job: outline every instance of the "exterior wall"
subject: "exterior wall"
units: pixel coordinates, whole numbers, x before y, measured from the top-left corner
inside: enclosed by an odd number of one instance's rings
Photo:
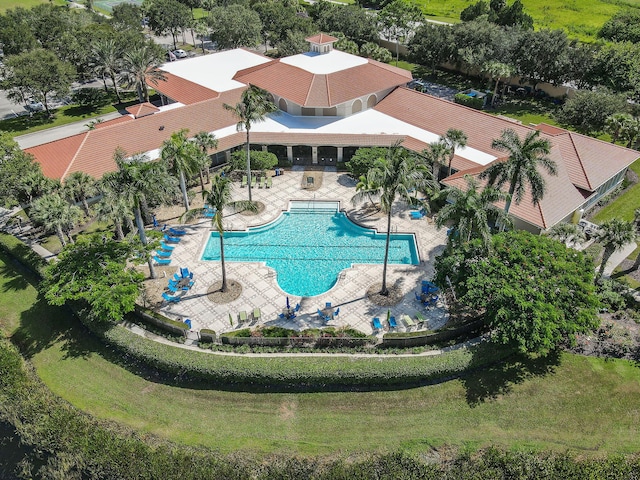
[[[373,107],[395,89],[393,88],[383,90],[371,93],[348,101],[332,107],[303,107],[289,100],[279,96],[274,96],[274,103],[278,105],[279,109],[295,116],[348,116],[354,113]]]
[[[541,233],[541,228],[537,226],[533,225],[518,218],[511,216],[513,224],[513,228],[516,230],[522,230],[527,231],[536,235]]]
[[[619,172],[614,176],[609,179],[608,181],[598,187],[594,193],[594,194],[580,207],[586,211],[593,207],[601,198],[605,196],[617,187],[623,180],[625,176],[627,170],[626,168]]]

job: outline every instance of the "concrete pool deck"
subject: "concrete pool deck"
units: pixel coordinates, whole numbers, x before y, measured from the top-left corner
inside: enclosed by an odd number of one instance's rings
[[[251,325],[275,325],[297,329],[314,328],[326,326],[350,326],[369,334],[373,332],[371,321],[374,316],[386,320],[387,308],[375,305],[366,298],[367,288],[382,281],[382,265],[357,265],[342,272],[333,288],[327,292],[314,297],[296,297],[283,292],[277,284],[275,271],[261,262],[246,263],[226,262],[227,280],[237,280],[243,287],[241,296],[228,304],[215,304],[208,299],[206,293],[209,286],[221,279],[220,262],[200,260],[201,255],[212,230],[210,219],[185,227],[187,233],[173,251],[171,266],[188,268],[193,272],[196,282],[192,289],[185,293],[179,303],[162,304],[160,310],[167,317],[177,320],[191,319],[193,330],[210,329],[223,333],[237,328],[238,312],[245,311],[250,314],[255,308],[261,309],[261,319]],[[270,189],[252,187],[252,199],[265,203],[266,209],[258,215],[250,216],[225,212],[224,224],[226,230],[241,230],[271,222],[288,208],[290,200],[323,200],[340,201],[341,208],[353,220],[363,226],[386,233],[386,216],[365,216],[362,203],[354,207],[349,200],[355,193],[355,182],[345,174],[329,167],[324,171],[321,189],[311,191],[301,188],[304,168],[294,168],[281,176],[273,177],[273,185]],[[404,313],[415,319],[415,313],[420,312],[428,320],[427,329],[435,329],[444,325],[449,317],[445,305],[439,302],[435,307],[425,308],[414,299],[414,291],[419,291],[421,279],[432,279],[434,258],[443,250],[446,243],[446,229],[438,230],[427,219],[411,220],[408,207],[397,202],[392,216],[392,233],[415,233],[421,262],[417,265],[388,265],[387,284],[399,286],[405,294],[402,302],[390,308],[391,314],[397,319]],[[331,301],[333,308],[340,308],[340,315],[326,324],[316,313],[324,304]],[[292,306],[299,302],[301,307],[297,317],[291,320],[281,319],[277,316],[285,306],[287,295]],[[234,182],[234,199],[246,199],[248,190]],[[168,280],[161,275],[154,282],[160,291]],[[230,313],[233,319],[233,328],[229,321]],[[400,331],[406,330],[398,321]]]

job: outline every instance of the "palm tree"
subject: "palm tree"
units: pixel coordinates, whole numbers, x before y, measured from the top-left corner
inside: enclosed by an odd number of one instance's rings
[[[96,215],[98,219],[102,221],[113,222],[116,233],[116,238],[121,241],[125,238],[123,230],[123,223],[129,223],[129,229],[133,232],[131,216],[133,215],[131,207],[125,198],[119,195],[104,191],[102,200],[96,205]]]
[[[619,138],[622,132],[625,128],[627,123],[633,120],[633,118],[630,114],[626,113],[616,113],[609,116],[605,121],[604,130],[611,135],[611,143],[615,143]]]
[[[356,185],[356,190],[357,194],[366,194],[368,197],[372,207],[376,208],[376,204],[373,197],[379,194],[380,186],[372,179],[365,175],[361,175],[357,184]],[[378,206],[376,211],[380,211],[380,206]]]
[[[248,197],[249,201],[252,202],[251,189],[251,174],[250,151],[250,131],[252,123],[263,122],[267,114],[278,112],[278,107],[270,100],[268,91],[252,85],[248,89],[243,92],[241,97],[241,101],[234,106],[223,104],[224,109],[232,112],[240,120],[237,124],[237,130],[240,131],[244,128],[246,132],[247,179]]]
[[[79,207],[70,204],[57,193],[52,193],[43,196],[33,201],[29,215],[35,221],[43,225],[46,230],[56,232],[62,246],[66,246],[65,234],[67,234],[70,243],[74,243],[73,239],[69,233],[70,231],[82,217],[82,212]]]
[[[514,129],[507,129],[502,132],[501,138],[493,140],[492,148],[509,154],[508,159],[502,162],[497,162],[490,166],[481,174],[481,178],[488,178],[488,185],[500,188],[505,184],[509,183],[508,197],[505,203],[505,213],[509,212],[512,201],[519,204],[524,196],[526,187],[530,187],[533,204],[537,205],[544,195],[545,189],[545,182],[537,167],[542,166],[550,175],[557,175],[556,163],[547,156],[550,151],[550,144],[548,140],[539,138],[540,131],[530,131],[522,142]]]
[[[122,66],[122,61],[123,53],[119,48],[114,39],[101,39],[94,44],[92,50],[92,55],[97,73],[101,75],[104,81],[106,74],[111,80],[114,88],[118,103],[122,102],[120,95],[117,76]],[[106,81],[105,83],[105,91],[106,89]]]
[[[602,223],[599,228],[595,237],[597,242],[603,243],[604,249],[603,256],[598,273],[598,278],[602,277],[607,263],[613,253],[629,243],[634,242],[637,237],[636,229],[634,223],[616,218],[613,218]]]
[[[634,143],[640,135],[640,121],[636,118],[632,118],[624,123],[620,131],[620,136],[622,140],[626,141],[625,147],[631,148]]]
[[[440,140],[440,141],[431,143],[428,149],[423,150],[422,154],[432,163],[433,173],[434,179],[440,179],[440,172],[441,168],[445,166],[445,161],[449,156],[449,149],[447,145],[444,141]]]
[[[163,163],[159,162],[152,162],[144,155],[137,155],[128,160],[124,156],[123,152],[116,150],[115,157],[119,170],[104,176],[101,182],[102,189],[122,197],[133,210],[139,237],[143,245],[147,245],[148,241],[144,229],[141,206],[148,199],[160,202],[169,197],[174,185]],[[149,266],[151,278],[156,278],[152,257],[148,256],[147,261]]]
[[[498,189],[487,187],[480,191],[478,189],[478,181],[470,175],[464,175],[468,187],[463,191],[455,187],[448,187],[441,192],[450,202],[439,211],[435,225],[440,228],[451,222],[454,234],[449,236],[449,243],[458,240],[462,242],[468,242],[474,238],[480,238],[485,246],[489,246],[491,235],[490,222],[501,225],[511,223],[507,214],[502,210],[497,208],[493,203],[506,199],[506,194]]]
[[[71,173],[64,183],[64,187],[73,201],[80,200],[82,203],[84,211],[87,216],[90,216],[90,211],[87,198],[96,194],[96,183],[94,178],[83,172],[78,171]]]
[[[455,155],[455,149],[461,147],[465,147],[467,143],[467,138],[466,134],[462,131],[457,129],[449,129],[445,134],[445,136],[440,138],[440,141],[444,143],[447,146],[449,155],[448,160],[448,171],[447,176],[450,176],[452,172],[452,162]]]
[[[227,288],[226,270],[224,252],[224,235],[223,212],[225,208],[230,208],[235,211],[240,211],[244,210],[257,211],[257,207],[253,202],[247,201],[232,201],[232,191],[233,183],[229,177],[214,174],[212,178],[210,191],[203,191],[203,197],[205,208],[192,209],[185,213],[181,218],[188,219],[203,215],[207,206],[214,209],[214,215],[212,219],[212,226],[216,229],[219,234],[220,240],[220,248],[222,275],[222,282],[221,291],[225,292]]]
[[[398,196],[409,204],[416,204],[416,199],[411,195],[412,189],[419,189],[436,188],[431,173],[424,163],[418,161],[415,155],[396,143],[388,149],[385,157],[378,158],[367,174],[367,184],[372,185],[379,185],[380,205],[382,211],[387,214],[387,231],[384,257],[382,286],[380,294],[385,295],[389,294],[386,281],[391,225],[392,206]],[[363,189],[351,199],[354,204],[369,196],[371,192]]]
[[[195,22],[194,29],[198,37],[200,38],[201,42],[202,53],[205,54],[205,49],[204,45],[205,39],[209,33],[210,29],[206,22],[200,20]]]
[[[202,150],[202,167],[200,170],[200,178],[203,192],[204,188],[202,176],[202,170],[206,171],[207,180],[206,184],[210,184],[210,170],[211,160],[209,156],[209,150],[217,148],[218,142],[214,134],[203,131],[196,134],[193,138],[193,140],[197,146]]]
[[[493,79],[495,79],[495,85],[491,101],[491,105],[493,108],[497,96],[497,92],[499,84],[501,79],[507,78],[512,76],[514,72],[514,68],[510,65],[505,63],[494,61],[489,61],[484,65],[483,70],[486,73]]]
[[[122,60],[124,69],[123,76],[129,86],[136,86],[140,103],[149,101],[148,88],[149,83],[156,85],[160,81],[165,81],[166,78],[163,72],[157,68],[162,62],[162,57],[153,45],[146,43],[141,45],[135,45],[125,52]]]
[[[563,222],[555,225],[548,232],[550,238],[551,238],[567,245],[580,243],[586,240],[586,235],[583,229],[577,225],[572,223]]]
[[[190,208],[186,183],[185,175],[192,176],[200,165],[198,165],[201,153],[197,145],[189,140],[187,136],[188,130],[182,129],[172,134],[170,138],[163,142],[161,149],[161,159],[165,163],[167,170],[178,177],[183,197],[185,212]]]

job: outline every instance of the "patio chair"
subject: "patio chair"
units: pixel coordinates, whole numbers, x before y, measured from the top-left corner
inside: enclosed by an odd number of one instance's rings
[[[170,257],[173,252],[172,251],[156,250],[157,257],[166,258]]]
[[[175,246],[173,246],[169,245],[162,241],[161,240],[160,247],[161,249],[165,251],[173,251],[175,248]]]
[[[255,308],[253,311],[253,318],[255,321],[259,321],[261,318],[261,311],[259,308]]]
[[[418,328],[422,328],[426,326],[427,324],[427,319],[419,312],[415,312],[416,322],[418,326]]]
[[[181,266],[180,270],[180,274],[182,278],[192,278],[188,268],[189,267],[183,268]]]
[[[325,304],[325,308],[331,308],[332,304],[331,302],[326,302]]]
[[[176,283],[180,281],[181,277],[178,273],[174,273],[173,277],[170,278],[169,282],[174,282]]]
[[[243,187],[247,186],[248,177],[245,174],[242,178],[241,185],[241,187]]]
[[[183,291],[187,291],[191,289],[193,286],[195,282],[196,281],[190,280],[188,284],[183,286],[182,289]]]
[[[285,315],[284,313],[280,313],[279,315],[278,313],[278,317],[282,319],[285,319]]]
[[[238,312],[238,322],[239,324],[246,323],[248,320],[248,316],[246,311],[242,311]]]
[[[171,259],[169,258],[164,259],[157,256],[153,256],[153,260],[159,265],[168,265],[171,263]]]
[[[179,243],[181,240],[181,238],[167,235],[166,233],[163,238],[165,242],[170,243]]]
[[[397,328],[397,324],[396,320],[394,316],[390,316],[388,321],[390,329],[395,329]]]
[[[405,314],[404,314],[400,316],[400,321],[405,323],[406,327],[409,328],[415,326],[415,324],[411,317]]]
[[[299,303],[297,303],[294,309],[295,312],[298,312],[299,311],[301,307]]]
[[[260,179],[259,188],[265,188],[266,178],[267,177],[261,177]]]
[[[251,187],[254,188],[256,187],[256,184],[257,180],[255,176],[252,176],[251,183]]]
[[[171,303],[176,303],[180,302],[181,298],[182,297],[176,296],[172,296],[164,292],[162,293],[162,297],[166,302]]]
[[[333,316],[334,318],[338,316],[340,311],[340,310],[339,306],[333,314]]]
[[[417,219],[415,220],[421,219],[425,216],[423,212],[421,211],[411,211],[410,214],[411,219]]]
[[[203,214],[205,218],[213,218],[217,210],[209,206],[206,206]]]
[[[187,233],[186,230],[180,229],[176,229],[172,227],[169,228],[169,233],[174,236],[181,237],[179,236],[183,236]]]
[[[185,319],[184,322],[191,331],[192,328],[192,323],[190,319]]]
[[[382,325],[380,321],[379,317],[374,317],[372,321],[372,323],[373,327],[376,332],[382,330]]]
[[[266,188],[271,188],[272,186],[272,179],[271,177],[267,177],[266,182]]]

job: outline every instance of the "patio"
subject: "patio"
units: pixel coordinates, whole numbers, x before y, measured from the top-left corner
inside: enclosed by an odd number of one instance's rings
[[[169,318],[181,321],[190,318],[193,330],[211,329],[220,334],[237,328],[237,316],[239,311],[261,310],[262,319],[252,325],[279,325],[287,328],[302,329],[329,326],[339,327],[348,325],[369,334],[374,332],[370,321],[375,317],[386,318],[387,308],[375,305],[365,297],[370,286],[382,281],[382,265],[357,265],[341,272],[338,281],[330,291],[315,297],[296,297],[283,292],[277,284],[275,271],[262,263],[246,263],[226,262],[227,279],[239,281],[243,288],[241,296],[228,304],[215,304],[207,298],[207,288],[221,278],[220,263],[199,260],[211,232],[211,219],[203,219],[197,223],[185,226],[186,233],[171,255],[171,268],[187,267],[194,273],[195,285],[183,295],[179,303],[161,303],[160,311]],[[225,214],[224,222],[226,230],[241,230],[271,222],[287,209],[290,200],[338,200],[349,217],[361,225],[383,232],[387,229],[385,215],[372,214],[361,204],[354,207],[350,201],[355,192],[355,183],[345,174],[328,167],[324,171],[321,188],[312,192],[301,187],[304,174],[304,167],[294,167],[283,175],[272,178],[274,184],[270,189],[252,187],[252,199],[264,203],[266,207],[259,215]],[[392,232],[415,232],[421,261],[419,265],[388,265],[387,283],[400,287],[404,295],[403,300],[391,308],[391,314],[398,318],[405,314],[415,319],[415,313],[420,312],[427,320],[427,328],[431,330],[442,327],[447,321],[448,314],[443,303],[427,308],[415,301],[414,292],[420,290],[421,280],[431,278],[433,274],[433,261],[446,244],[446,228],[439,231],[426,219],[412,220],[407,206],[397,206],[393,211]],[[317,309],[330,301],[334,308],[340,308],[340,315],[327,323],[317,315]],[[299,303],[301,307],[294,319],[279,318],[288,296],[292,305]],[[166,286],[169,277],[166,266],[157,279],[152,281],[152,291],[159,292]],[[234,198],[246,198],[247,190],[235,182]],[[149,300],[158,305],[162,298],[155,292]],[[399,325],[399,331],[405,331],[404,325]],[[229,320],[230,314],[233,319],[233,328]]]

